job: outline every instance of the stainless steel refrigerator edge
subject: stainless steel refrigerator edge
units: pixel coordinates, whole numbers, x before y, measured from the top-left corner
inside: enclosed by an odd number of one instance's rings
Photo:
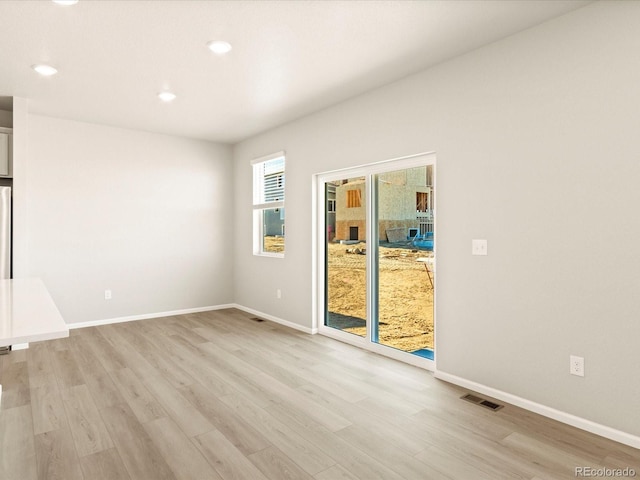
[[[0,186],[0,279],[9,279],[11,276],[11,187]]]

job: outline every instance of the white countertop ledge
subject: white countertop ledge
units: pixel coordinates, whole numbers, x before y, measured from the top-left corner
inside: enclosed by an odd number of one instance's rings
[[[6,279],[0,280],[0,347],[10,345],[68,337],[69,333],[68,327],[57,308],[43,282],[38,278],[25,278],[23,279]]]

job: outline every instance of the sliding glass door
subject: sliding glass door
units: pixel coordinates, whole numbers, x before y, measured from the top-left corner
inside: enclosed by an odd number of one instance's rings
[[[372,341],[407,352],[433,359],[434,339],[433,305],[435,257],[433,253],[433,205],[429,202],[433,199],[432,164],[374,175],[377,230],[376,262],[377,266],[377,306],[372,322]]]
[[[356,177],[324,182],[326,205],[324,226],[326,233],[326,239],[324,243],[326,262],[326,304],[325,325],[352,334],[365,337],[367,330],[367,295],[366,234],[367,230],[366,219],[366,189],[364,177]]]
[[[427,154],[355,168],[341,172],[318,175],[319,211],[318,263],[319,281],[318,327],[320,332],[409,362],[422,364],[434,360],[435,242],[435,155]]]

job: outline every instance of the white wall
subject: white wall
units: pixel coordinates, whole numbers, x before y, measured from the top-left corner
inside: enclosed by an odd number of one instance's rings
[[[638,436],[640,420],[638,413],[640,352],[640,271],[638,206],[640,202],[640,151],[637,140],[640,123],[640,72],[636,60],[640,45],[640,2],[603,2],[589,6],[406,79],[240,143],[235,148],[236,277],[235,300],[240,304],[310,328],[312,315],[312,174],[427,151],[437,153],[438,263],[437,292],[437,369]],[[258,258],[251,255],[251,158],[282,150],[287,150],[286,258]],[[569,353],[586,357],[586,377],[568,375]],[[471,238],[488,238],[488,257],[471,257]],[[275,298],[276,287],[283,289],[282,301]]]
[[[28,255],[28,275],[42,277],[67,323],[91,321],[232,303],[233,240],[230,234],[232,199],[232,165],[230,148],[207,142],[30,115],[27,187]],[[104,289],[112,289],[113,300],[104,300]]]

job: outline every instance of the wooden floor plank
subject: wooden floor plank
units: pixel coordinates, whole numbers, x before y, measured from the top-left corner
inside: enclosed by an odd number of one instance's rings
[[[313,475],[333,465],[336,461],[324,453],[320,451],[301,434],[294,432],[291,428],[274,417],[264,409],[239,395],[231,395],[220,399],[248,421],[266,438],[300,466],[308,473]]]
[[[315,421],[291,409],[287,409],[278,403],[266,409],[269,414],[296,434],[302,437],[319,451],[325,454],[348,470],[357,477],[374,480],[402,480],[401,475],[395,472],[386,465],[376,459],[373,452],[368,452],[359,445],[354,445],[344,440],[335,432],[330,431]]]
[[[29,374],[30,377],[45,374],[54,374],[53,364],[49,342],[32,342],[27,350],[27,359]]]
[[[195,444],[210,464],[214,466],[220,477],[226,480],[250,479],[255,480],[268,480],[256,466],[225,437],[222,433],[217,430],[212,430],[194,438]]]
[[[247,364],[238,358],[221,351],[213,344],[208,342],[198,346],[201,350],[214,359],[217,365],[224,368],[219,368],[217,372],[217,376],[234,387],[234,391],[239,391],[248,398],[251,398],[253,402],[263,407],[279,402],[282,399],[276,395],[258,381],[252,379],[261,372],[260,370]]]
[[[252,314],[233,309],[221,310],[71,330],[70,338],[34,343],[29,350],[14,351],[0,358],[0,377],[5,389],[0,408],[0,476],[1,480],[68,479],[157,480],[176,478],[302,480],[421,480],[425,479],[560,480],[575,478],[575,467],[633,468],[640,473],[640,451],[507,404],[495,413],[459,399],[466,390],[433,378],[431,373],[322,336],[310,335],[273,323],[252,321]]]
[[[435,447],[432,447],[419,455],[415,458],[422,460],[425,466],[429,466],[438,473],[434,478],[441,477],[455,479],[472,478],[475,480],[493,480],[493,478],[484,472],[477,469],[467,463],[460,457],[451,455]],[[506,478],[501,476],[500,480]]]
[[[98,409],[119,404],[125,401],[120,391],[115,384],[111,375],[105,371],[101,371],[93,375],[89,374],[84,375],[85,383]]]
[[[381,416],[380,412],[376,409],[370,411],[358,404],[349,402],[326,391],[322,388],[315,385],[307,385],[299,388],[299,391],[307,396],[315,402],[324,406],[351,420],[353,424],[368,428],[372,425],[376,425],[375,431],[382,431],[389,442],[409,452],[416,453],[424,449],[424,443],[429,444],[431,437],[430,432],[426,429],[418,429],[411,418],[400,415]]]
[[[91,347],[87,335],[78,334],[70,337],[69,342],[71,346],[70,351],[83,375],[95,375],[100,374],[106,371],[100,362],[95,352]]]
[[[347,470],[340,465],[334,465],[328,469],[318,473],[313,477],[317,480],[358,480],[360,479],[352,474]]]
[[[168,357],[167,352],[154,341],[154,337],[144,334],[137,329],[127,326],[118,329],[118,333],[139,353],[154,367],[156,371],[162,375],[176,388],[192,384],[196,380],[175,362],[171,361]]]
[[[558,479],[575,477],[575,466],[587,466],[595,469],[603,467],[602,465],[593,463],[593,461],[569,451],[557,449],[553,446],[541,441],[534,437],[516,432],[514,432],[499,443],[510,447],[528,458],[535,458],[537,464],[556,474]]]
[[[107,332],[106,328],[107,326],[102,327],[104,328],[92,327],[82,330],[88,330],[85,333],[87,341],[95,353],[102,366],[109,372],[122,369],[128,367],[123,357],[121,352],[102,335],[102,331]]]
[[[12,361],[13,352],[5,356],[2,368],[2,393],[0,409],[5,410],[30,404],[30,390],[28,366],[26,361]],[[19,353],[25,352],[24,350],[17,352]]]
[[[294,462],[282,452],[278,449],[274,447],[269,447],[248,456],[252,463],[269,479],[294,480],[313,480],[313,477],[309,475],[304,471]]]
[[[177,390],[164,378],[156,376],[156,377],[143,379],[143,383],[148,391],[152,393],[168,414],[180,427],[185,434],[189,437],[199,435],[213,429],[213,425]]]
[[[309,383],[309,379],[292,372],[288,365],[284,366],[278,364],[276,359],[271,356],[267,353],[263,354],[259,351],[242,348],[233,352],[234,355],[246,362],[254,365],[264,373],[276,379],[282,383],[292,388],[296,388]]]
[[[0,411],[0,478],[4,480],[37,480],[37,460],[35,450],[31,411],[29,405],[26,405]]]
[[[38,479],[45,479],[83,480],[83,476],[72,437],[67,427],[39,434],[35,436],[35,445],[37,460]]]
[[[98,349],[112,352],[112,358],[108,359],[103,359],[101,350],[99,358],[107,371],[111,372],[117,370],[128,368],[134,372],[141,378],[150,375],[156,375],[158,372],[126,339],[122,334],[123,327],[120,323],[113,325],[105,325],[98,331],[99,335],[95,340]]]
[[[30,391],[34,433],[36,435],[65,427],[67,425],[67,421],[62,399],[54,374],[44,374],[35,376],[30,378],[39,378],[37,386],[32,386]]]
[[[164,459],[162,455],[129,407],[125,404],[107,407],[100,411],[102,417],[112,438],[122,461],[132,479],[176,480],[176,477]]]
[[[129,474],[116,449],[116,448],[105,450],[81,458],[80,463],[84,476],[85,480],[127,480],[131,479]]]
[[[84,382],[89,390],[97,407],[101,408],[122,403],[124,400],[107,372],[99,360],[94,350],[87,339],[87,335],[77,334],[70,338],[71,352],[83,376]]]
[[[200,411],[215,428],[225,435],[226,438],[237,448],[246,455],[256,452],[268,447],[272,444],[260,433],[223,402],[210,393],[204,386],[195,384],[181,389],[182,394]]]
[[[428,465],[427,466],[411,456],[411,451],[397,447],[388,441],[385,436],[384,432],[373,431],[356,425],[353,425],[335,433],[347,443],[355,446],[364,452],[374,455],[374,458],[388,467],[400,475],[405,479],[412,479],[433,478],[437,477],[439,472]]]
[[[178,480],[217,480],[221,478],[196,447],[181,430],[174,421],[168,418],[161,418],[144,424],[145,429],[165,459]]]
[[[79,385],[60,391],[71,431],[76,448],[80,457],[111,448],[114,446],[91,395],[86,385]]]
[[[524,450],[519,450],[502,442],[506,436],[495,437],[491,431],[495,423],[500,421],[500,417],[489,411],[481,410],[474,421],[465,420],[470,410],[478,410],[477,406],[465,403],[464,407],[458,406],[458,418],[452,419],[449,415],[449,411],[434,410],[430,412],[424,411],[411,417],[414,421],[416,426],[431,433],[433,447],[430,454],[441,450],[453,456],[461,456],[465,462],[475,465],[479,470],[492,473],[495,466],[499,466],[499,471],[510,479],[528,479],[535,476],[553,478],[553,474],[559,476],[566,474],[566,470],[556,471],[548,468],[542,458],[530,455]],[[584,457],[581,461],[586,462],[588,458]],[[477,419],[485,419],[481,424]],[[425,458],[417,455],[421,460]]]
[[[55,374],[60,388],[65,389],[75,386],[85,384],[81,371],[72,353],[69,349],[65,349],[52,352],[52,359],[53,361]]]
[[[155,397],[150,393],[134,373],[128,368],[111,371],[111,376],[115,384],[133,412],[140,422],[144,423],[159,418],[167,416],[167,414]]]
[[[272,377],[262,372],[255,375],[251,375],[251,381],[260,387],[263,391],[268,392],[275,398],[282,399],[278,402],[272,402],[275,404],[283,403],[286,408],[295,408],[324,426],[331,431],[336,431],[349,426],[352,424],[349,420],[331,410],[324,407],[312,401],[294,389]]]

